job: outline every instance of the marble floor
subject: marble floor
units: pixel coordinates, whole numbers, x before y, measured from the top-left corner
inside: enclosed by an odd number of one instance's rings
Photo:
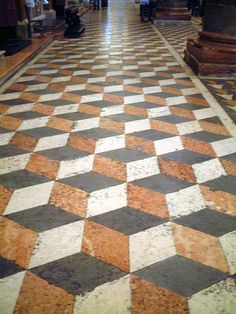
[[[107,11],[90,12],[85,18],[86,32],[80,39],[58,39],[50,45],[3,87],[0,97],[0,213],[0,314],[7,314],[169,314],[185,313],[196,314],[235,314],[236,300],[235,274],[236,270],[236,166],[236,144],[233,134],[232,121],[199,80],[180,60],[172,47],[152,24],[139,22],[139,13],[132,1],[112,0]]]

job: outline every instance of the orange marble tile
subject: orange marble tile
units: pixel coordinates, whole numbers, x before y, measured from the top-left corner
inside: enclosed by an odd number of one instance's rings
[[[63,209],[74,214],[84,217],[86,216],[88,199],[88,193],[85,192],[76,188],[62,183],[56,182],[55,181],[51,195],[50,200],[50,204]]]
[[[77,148],[90,153],[94,153],[95,152],[96,142],[94,139],[89,138],[81,136],[78,134],[74,134],[72,132],[68,140],[68,146],[75,148]]]
[[[136,93],[138,93],[142,94],[143,92],[143,88],[134,86],[132,86],[132,84],[130,85],[124,85],[124,91]]]
[[[188,81],[180,79],[175,79],[176,83],[176,84],[183,85],[187,87],[194,87],[194,84],[190,81]]]
[[[5,128],[11,130],[17,130],[21,124],[23,122],[20,120],[6,115],[1,117],[0,118],[0,127]]]
[[[130,105],[125,105],[124,112],[128,114],[130,114],[146,117],[148,116],[147,110],[144,108],[140,108]]]
[[[102,128],[113,131],[122,132],[123,132],[125,127],[124,128],[124,123],[112,120],[108,118],[101,117],[100,121],[100,125],[98,125]]]
[[[184,297],[152,283],[148,281],[140,279],[135,276],[131,275],[132,307],[132,314],[185,314],[189,313],[187,299]]]
[[[0,113],[3,114],[11,107],[0,103]]]
[[[59,74],[61,74],[61,76],[69,76],[73,74],[73,71],[71,70],[65,69],[67,70],[63,69],[59,71]]]
[[[155,154],[155,148],[153,142],[154,141],[144,139],[142,138],[129,135],[126,135],[126,146],[131,149],[135,149],[140,150],[147,153],[148,154]]]
[[[200,125],[203,130],[209,132],[223,135],[228,136],[230,136],[230,134],[224,126],[219,124],[211,123],[204,121],[198,120],[200,121],[198,121]]]
[[[162,92],[174,94],[173,95],[174,98],[174,95],[182,95],[182,92],[179,90],[170,86],[162,86]]]
[[[37,233],[14,222],[2,216],[0,219],[0,255],[8,259],[13,261],[17,264],[27,269],[30,259],[31,255],[35,246],[37,238]]]
[[[104,94],[103,98],[105,101],[114,102],[118,105],[119,104],[123,104],[124,102],[124,98],[121,96],[114,95],[110,94]]]
[[[217,211],[236,216],[236,196],[222,191],[214,191],[209,188],[210,187],[204,186],[200,186],[201,191],[203,195],[207,205],[210,209],[217,210]]]
[[[209,107],[209,105],[205,99],[200,98],[192,96],[185,96],[185,98],[187,101],[189,103],[202,106],[205,107]]]
[[[65,90],[65,86],[64,86],[61,84],[57,84],[53,83],[55,84],[50,84],[48,87],[48,89],[56,92],[63,92]]]
[[[73,121],[69,120],[68,120],[54,116],[52,116],[49,121],[48,123],[48,127],[54,128],[62,131],[69,132],[71,131],[73,125]]]
[[[60,165],[60,162],[56,160],[52,160],[45,156],[35,153],[33,153],[26,167],[26,169],[30,171],[38,174],[43,175],[52,179],[55,179]]]
[[[159,105],[166,105],[166,99],[164,98],[159,97],[155,96],[148,95],[144,95],[144,97],[145,101],[153,103]]]
[[[227,174],[228,173],[229,175],[236,176],[236,163],[232,161],[224,159],[221,159],[221,163],[223,166]]]
[[[174,124],[168,123],[163,121],[151,119],[150,121],[151,125],[151,128],[158,131],[166,132],[171,134],[178,135],[178,131],[176,125]]]
[[[229,270],[227,263],[218,238],[212,236],[190,228],[180,225],[173,223],[172,225],[174,240],[176,248],[177,254],[198,262],[205,265],[215,268],[224,272],[228,272]]]
[[[78,112],[80,112],[90,114],[96,116],[100,116],[101,109],[100,108],[95,106],[89,105],[89,103],[87,104],[81,104],[80,103]]]
[[[3,213],[11,197],[12,193],[13,192],[9,189],[5,187],[0,185],[0,214]]]
[[[181,136],[181,138],[183,145],[185,148],[190,150],[196,152],[212,157],[216,157],[216,155],[212,147],[209,143],[202,141],[197,140],[189,138],[190,137]]]
[[[50,115],[54,112],[55,108],[54,106],[47,105],[45,104],[38,103],[34,104],[34,105],[32,110],[36,112],[41,113],[46,115]]]
[[[40,76],[40,75],[36,77],[36,80],[40,81],[38,82],[46,83],[50,83],[52,81],[52,77],[46,76]]]
[[[63,93],[62,97],[60,98],[65,99],[70,101],[79,103],[81,99],[81,96],[76,95],[71,93]]]
[[[191,166],[187,164],[176,162],[178,161],[172,160],[168,160],[163,157],[158,157],[159,165],[161,173],[167,175],[177,177],[177,178],[196,183],[196,179],[193,171]]]
[[[41,278],[30,272],[26,272],[26,273],[14,311],[14,314],[72,314],[74,302],[75,300],[74,296],[68,293],[64,290],[60,288],[50,284],[45,280]]]
[[[33,151],[37,144],[37,140],[36,139],[31,137],[27,135],[25,135],[21,133],[16,133],[10,142],[10,144],[14,145],[20,148],[24,149],[28,151]]]
[[[82,251],[101,260],[105,262],[113,265],[125,271],[129,272],[129,241],[128,236],[121,233],[98,224],[87,220],[85,222],[83,242],[82,247]]]
[[[86,84],[86,90],[93,91],[99,93],[103,93],[104,89],[104,87],[100,86],[98,86],[90,84]]]
[[[130,183],[128,185],[128,206],[135,208],[148,213],[154,215],[164,218],[168,218],[169,215],[166,202],[165,195],[161,194],[161,193],[140,187]]]
[[[38,94],[36,94],[28,92],[23,92],[25,93],[22,93],[20,98],[24,100],[27,100],[31,102],[36,102],[40,97],[40,95]]]
[[[11,85],[10,88],[16,91],[24,91],[27,87],[28,86],[19,83],[15,83]]]
[[[94,161],[93,170],[106,176],[108,176],[119,180],[126,181],[126,165],[123,163],[119,161],[113,160],[110,159],[102,156],[96,155],[94,159]]]
[[[179,108],[174,106],[170,106],[169,108],[172,114],[178,116],[187,118],[192,119],[196,120],[195,119],[195,117],[191,110],[183,109],[184,108]]]

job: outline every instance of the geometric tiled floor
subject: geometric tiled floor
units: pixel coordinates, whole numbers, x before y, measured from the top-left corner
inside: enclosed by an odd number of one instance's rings
[[[236,166],[236,142],[195,84],[148,23],[140,23],[138,12],[132,2],[112,0],[108,11],[92,12],[86,18],[86,33],[79,39],[63,39],[55,41],[8,84],[0,96],[0,213],[0,270],[0,313],[61,314],[101,314],[218,313],[235,313],[236,231]]]

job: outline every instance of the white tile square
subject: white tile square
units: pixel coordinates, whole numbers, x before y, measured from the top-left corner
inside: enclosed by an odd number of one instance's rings
[[[26,166],[28,162],[31,155],[32,154],[28,153],[26,154],[18,155],[4,158],[0,159],[0,174],[8,173],[11,172],[24,169]]]
[[[78,221],[62,226],[40,233],[36,242],[35,246],[29,265],[30,268],[45,264],[62,258],[80,252],[81,248],[83,233],[84,225],[84,221]]]
[[[157,156],[172,152],[184,149],[180,136],[174,136],[168,138],[154,141],[154,143],[156,154]]]
[[[129,236],[130,258],[130,271],[133,272],[165,259],[176,254],[176,252],[172,232],[171,225],[169,222],[146,230]]]
[[[193,113],[198,120],[205,119],[209,118],[214,117],[216,116],[215,112],[210,108],[205,108],[203,109],[193,110]]]
[[[19,125],[18,131],[21,130],[25,130],[35,128],[43,127],[47,126],[49,120],[49,116],[44,117],[36,118],[34,119],[24,120],[20,126]]]
[[[116,106],[111,106],[102,108],[100,115],[101,116],[106,116],[122,113],[124,113],[124,105],[114,105]]]
[[[46,101],[59,99],[62,95],[62,93],[55,93],[53,94],[47,94],[40,96],[38,102],[42,102]]]
[[[233,138],[227,138],[229,139],[225,139],[217,141],[211,143],[211,145],[217,156],[218,157],[224,156],[235,153],[236,151],[236,140]]]
[[[89,217],[97,215],[111,211],[122,207],[127,206],[127,185],[126,183],[114,186],[103,189],[90,193],[88,200],[88,204],[87,217]]]
[[[38,206],[47,204],[49,200],[51,192],[53,185],[54,181],[50,181],[50,182],[40,184],[20,189],[14,191],[8,204],[5,210],[4,215],[24,210],[30,208]]]
[[[164,106],[155,108],[147,109],[149,119],[150,118],[159,117],[168,115],[172,115],[171,114],[170,110],[168,106]]]
[[[127,175],[127,180],[128,182],[151,176],[160,173],[159,166],[158,167],[157,157],[149,157],[151,158],[146,158],[142,160],[139,160],[127,163],[126,165]]]
[[[223,250],[225,256],[229,266],[230,272],[230,274],[235,274],[236,272],[236,231],[233,231],[220,237],[219,240]]]
[[[125,146],[125,135],[116,135],[118,136],[106,137],[108,138],[99,139],[96,143],[95,153],[100,153],[116,149],[124,148]]]
[[[149,119],[140,119],[142,120],[137,120],[125,123],[125,133],[127,134],[144,130],[147,130],[151,128],[150,122]]]
[[[11,140],[15,133],[16,132],[10,132],[6,133],[0,134],[0,146],[7,145]]]
[[[30,111],[32,110],[34,104],[33,103],[29,103],[27,104],[17,105],[9,107],[7,111],[8,114],[15,113]]]
[[[200,189],[198,185],[196,185],[180,190],[176,192],[170,193],[166,195],[166,199],[170,216],[171,218],[175,218],[186,215],[190,214],[190,213],[198,211],[205,208],[206,206],[202,195]]]
[[[77,112],[79,107],[79,104],[68,104],[70,105],[66,105],[55,107],[55,108],[52,115],[58,115],[66,113]]]
[[[132,96],[128,96],[124,97],[124,104],[129,104],[141,102],[145,101],[144,95],[136,95]]]
[[[201,163],[195,164],[192,167],[196,178],[198,183],[201,183],[215,179],[220,177],[226,175],[226,173],[218,158],[215,158]]]
[[[75,132],[89,129],[99,127],[99,117],[95,117],[95,118],[84,119],[76,121],[74,123],[73,127],[72,132]]]
[[[64,133],[66,134],[62,134],[51,136],[40,138],[34,150],[34,151],[38,151],[48,149],[64,146],[66,145],[69,135],[69,133]]]
[[[81,97],[81,101],[79,102],[84,103],[98,101],[103,100],[103,94],[101,93],[96,93],[98,94],[94,94],[83,96]]]
[[[177,124],[176,126],[179,133],[181,135],[191,134],[192,133],[202,131],[202,129],[198,121],[188,121],[190,122],[185,122]]]
[[[175,105],[187,103],[186,98],[183,96],[175,96],[177,97],[172,97],[166,98],[167,104],[168,105],[170,106]]]

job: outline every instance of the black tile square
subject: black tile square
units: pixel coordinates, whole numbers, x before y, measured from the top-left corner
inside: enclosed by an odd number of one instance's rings
[[[22,112],[11,114],[8,116],[12,117],[22,120],[27,120],[39,118],[46,116],[37,112],[31,111],[27,111],[29,112]]]
[[[163,106],[148,102],[140,102],[136,103],[128,104],[128,106],[132,106],[140,108],[149,109],[161,107],[163,107]]]
[[[44,205],[38,207],[32,208],[11,214],[7,215],[8,218],[24,226],[37,232],[41,232],[71,223],[82,219],[78,216],[51,205]]]
[[[109,177],[104,176],[95,172],[88,172],[90,173],[81,174],[64,179],[60,180],[62,183],[73,186],[77,188],[85,191],[89,193],[93,192],[94,191],[118,185],[124,183],[120,181]]]
[[[49,100],[41,102],[42,103],[48,105],[57,107],[58,106],[64,106],[69,105],[77,103],[76,102],[63,99],[58,99],[54,100]]]
[[[16,171],[1,175],[0,176],[0,184],[13,190],[20,189],[27,187],[32,186],[43,183],[45,183],[51,181],[47,178],[43,176],[30,172],[26,170],[18,170],[20,171]]]
[[[0,158],[5,158],[18,155],[29,153],[29,152],[15,146],[10,144],[6,145],[4,145],[0,146]]]
[[[235,162],[236,164],[236,153],[232,153],[234,154],[227,155],[220,158],[220,159],[227,160],[233,162]]]
[[[74,132],[73,135],[79,134],[80,136],[85,137],[91,138],[97,141],[97,140],[106,138],[116,136],[122,133],[114,131],[112,131],[100,128],[95,128],[87,130],[84,131]]]
[[[24,269],[19,266],[12,261],[11,261],[0,256],[0,278],[4,278],[12,275],[24,270]]]
[[[97,107],[102,108],[114,106],[117,106],[117,103],[112,102],[103,100],[98,101],[90,102],[88,103],[90,104],[88,105]],[[108,86],[111,84],[107,84]]]
[[[100,155],[110,159],[115,160],[122,162],[127,163],[148,158],[151,156],[138,150],[133,150],[125,148],[120,148],[122,149],[118,149],[106,152],[99,154]]]
[[[175,178],[168,176],[160,174],[149,177],[131,182],[133,183],[131,184],[137,185],[141,187],[165,194],[172,193],[182,189],[184,189],[193,185],[192,183]]]
[[[123,113],[119,114],[117,114],[108,116],[108,118],[114,120],[114,121],[123,122],[123,123],[128,122],[144,119],[144,117],[142,117],[134,115]]]
[[[229,138],[229,137],[222,135],[208,132],[202,131],[198,132],[197,132],[185,135],[183,136],[189,137],[193,139],[201,141],[210,143],[213,142]]]
[[[129,136],[133,136],[142,138],[148,140],[155,141],[164,139],[169,138],[175,136],[172,134],[155,130],[149,129],[151,130],[147,130],[131,133],[129,133]]]
[[[186,297],[189,297],[198,292],[212,285],[217,282],[222,280],[226,278],[226,274],[215,269],[193,261],[189,259],[177,255],[172,257],[171,257],[147,267],[134,273],[137,276],[142,279],[147,280],[157,285],[168,289],[169,290]]]
[[[22,134],[27,135],[35,138],[38,139],[45,137],[48,137],[56,135],[65,134],[65,132],[55,129],[47,127],[39,127],[41,128],[27,129],[29,130],[20,131],[20,133],[24,133]]]
[[[202,210],[198,211],[186,216],[181,217],[175,220],[175,223],[189,227],[214,236],[219,237],[223,235],[232,231],[236,230],[236,217],[225,214],[217,211],[211,210],[206,208]]]
[[[46,150],[42,150],[39,152],[38,153],[42,155],[46,156],[53,160],[60,160],[58,161],[70,160],[84,157],[89,155],[89,153],[80,150],[75,148],[73,148],[66,146],[61,146],[63,147],[59,147],[51,149]]]
[[[20,98],[16,98],[18,99],[1,100],[1,103],[5,105],[10,106],[20,105],[27,104],[31,103],[32,102],[28,100],[24,100]]]
[[[197,163],[201,163],[210,159],[212,159],[212,157],[209,157],[205,155],[187,150],[188,149],[184,149],[182,150],[173,152],[161,155],[161,158],[169,160],[174,160],[179,162],[180,163],[186,163],[190,165],[196,164]]]
[[[116,96],[126,97],[129,96],[134,96],[138,94],[136,93],[125,91],[118,91],[116,92],[110,92],[108,93]]]
[[[11,132],[13,131],[5,128],[0,127],[0,134],[2,134]]]
[[[236,195],[236,177],[234,176],[223,176],[221,177],[207,182],[203,184],[208,187],[212,190],[217,191],[222,191],[228,193],[230,193]]]
[[[96,94],[99,92],[87,90],[76,90],[78,91],[72,90],[74,91],[70,91],[69,93],[74,94],[81,96],[83,96]]]
[[[118,209],[107,213],[89,218],[96,223],[100,224],[117,231],[122,233],[128,235],[134,234],[150,228],[161,224],[167,221],[166,219],[163,219],[157,216],[152,215],[129,207],[125,207]]]
[[[72,113],[68,113],[57,115],[56,117],[69,120],[73,121],[77,121],[87,119],[94,118],[95,116],[83,113],[78,112],[74,112]]]
[[[183,117],[172,115],[166,115],[168,116],[164,116],[153,118],[153,120],[157,120],[173,124],[177,124],[191,121],[192,120]]]
[[[115,267],[111,265],[105,263],[91,256],[87,255],[83,253],[78,253],[41,266],[31,269],[33,273],[49,282],[51,284],[61,288],[70,293],[74,295],[80,295],[93,290],[97,287],[103,284],[120,278],[126,275],[126,273]]]

